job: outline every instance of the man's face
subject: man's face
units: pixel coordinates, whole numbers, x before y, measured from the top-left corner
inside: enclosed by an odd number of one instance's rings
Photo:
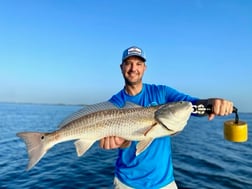
[[[138,84],[142,82],[142,78],[145,70],[146,70],[146,66],[144,61],[140,58],[136,56],[134,56],[127,58],[121,65],[121,70],[125,80],[126,84],[133,85]]]

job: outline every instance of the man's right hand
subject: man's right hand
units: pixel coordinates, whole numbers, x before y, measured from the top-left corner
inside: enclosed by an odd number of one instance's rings
[[[129,146],[130,145],[130,141],[128,141],[123,138],[114,136],[109,136],[111,137],[106,137],[100,140],[100,147],[104,149],[110,149],[121,148],[125,148]]]

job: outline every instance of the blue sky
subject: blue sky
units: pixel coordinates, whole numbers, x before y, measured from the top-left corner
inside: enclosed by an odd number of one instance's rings
[[[232,100],[239,111],[252,112],[252,101],[250,100],[252,93],[252,1],[248,0],[148,0],[129,0],[125,1],[111,0],[94,0],[90,1],[78,0],[40,0],[36,1],[0,0],[0,101],[5,102],[61,103],[82,104],[90,104],[106,100],[123,87],[124,83],[119,67],[122,51],[132,45],[140,46],[145,51],[147,58],[147,70],[144,77],[144,82],[167,85],[185,93],[202,98],[215,97],[220,97]]]

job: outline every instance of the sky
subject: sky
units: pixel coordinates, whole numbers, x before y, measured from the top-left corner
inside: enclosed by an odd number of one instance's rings
[[[201,98],[218,97],[233,101],[240,112],[252,112],[252,1],[246,0],[135,0],[120,1],[116,0],[39,0],[33,1],[21,0],[0,0],[0,102],[58,103],[67,104],[91,104],[107,100],[114,94],[123,88],[124,84],[120,69],[121,58],[123,50],[133,45],[141,47],[145,52],[147,59],[147,69],[143,79],[144,83],[149,83],[167,85],[187,94]]]

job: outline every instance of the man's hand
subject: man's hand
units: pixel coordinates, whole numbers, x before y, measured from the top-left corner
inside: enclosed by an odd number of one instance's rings
[[[104,149],[110,149],[121,148],[125,148],[129,146],[130,145],[130,141],[128,141],[120,137],[112,136],[108,137],[106,137],[100,140],[100,147]]]
[[[223,99],[217,98],[210,98],[212,99],[208,99],[208,104],[212,104],[212,111],[213,111],[208,117],[209,121],[210,120],[214,119],[215,115],[224,116],[231,114],[233,111],[233,102]]]

